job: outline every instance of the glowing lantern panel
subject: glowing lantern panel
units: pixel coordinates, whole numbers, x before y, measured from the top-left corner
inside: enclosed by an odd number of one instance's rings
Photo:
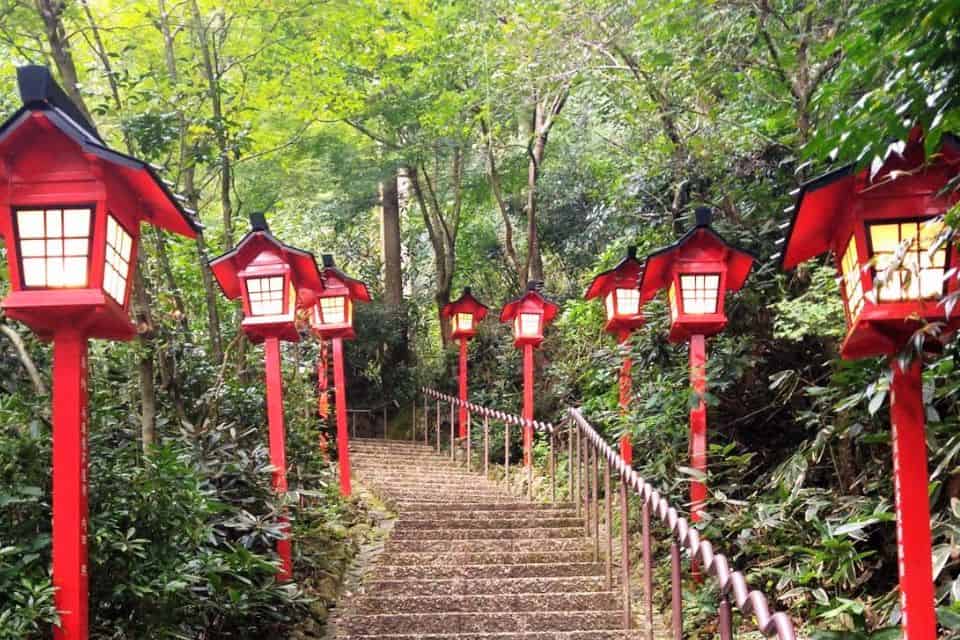
[[[127,292],[131,263],[133,240],[131,235],[118,223],[114,217],[107,215],[107,234],[103,288],[118,304],[124,304]]]
[[[284,313],[284,276],[255,277],[246,278],[247,291],[251,315],[258,316],[280,315]]]
[[[683,310],[687,314],[700,315],[717,313],[720,279],[719,274],[692,274],[679,276]]]
[[[868,225],[871,255],[875,265],[875,274],[881,276],[902,257],[897,268],[890,272],[885,280],[877,283],[878,301],[883,302],[900,302],[924,299],[936,299],[943,295],[944,285],[944,267],[946,260],[946,246],[934,246],[943,229],[943,223],[939,221],[933,222],[910,221],[897,223],[877,223]]]
[[[338,296],[321,297],[317,306],[317,315],[316,320],[320,328],[334,325],[338,326],[345,325],[352,326],[352,304],[348,296]]]
[[[92,213],[90,209],[45,209],[41,210],[16,210],[17,233],[22,264],[23,284],[24,288],[84,288],[88,286],[88,279]]]
[[[473,314],[469,313],[457,313],[455,317],[455,331],[460,332],[469,332],[473,330]]]
[[[535,339],[543,336],[540,327],[541,313],[521,313],[515,318],[514,327],[515,338],[520,339]]]

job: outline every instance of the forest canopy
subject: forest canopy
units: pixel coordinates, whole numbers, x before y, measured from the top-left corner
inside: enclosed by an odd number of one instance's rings
[[[274,583],[270,549],[277,536],[278,502],[270,490],[264,427],[262,353],[241,336],[239,306],[223,297],[206,265],[249,231],[251,214],[264,214],[275,237],[317,255],[332,254],[343,271],[367,283],[375,301],[356,308],[356,338],[346,347],[350,405],[388,412],[393,428],[402,431],[422,385],[453,392],[456,352],[439,311],[466,287],[494,311],[537,279],[562,307],[541,351],[537,417],[553,420],[564,406],[579,405],[609,439],[631,434],[639,472],[682,505],[688,487],[686,347],[668,344],[665,299],[647,305],[647,325],[623,346],[602,332],[602,304],[582,300],[586,285],[636,244],[640,257],[677,239],[693,225],[696,207],[710,207],[719,233],[759,257],[745,287],[727,302],[728,328],[709,343],[710,501],[705,530],[780,606],[812,629],[882,633],[900,620],[888,412],[889,368],[882,360],[841,361],[844,315],[831,257],[823,256],[784,274],[775,258],[797,187],[844,162],[867,168],[919,125],[928,155],[960,127],[960,2],[956,0],[335,0],[0,0],[0,113],[4,119],[20,107],[15,67],[45,64],[110,146],[154,164],[205,227],[195,241],[144,227],[132,310],[139,334],[129,343],[94,342],[91,351],[91,598],[94,635],[101,638],[260,637],[317,614],[316,594],[350,553],[350,529],[363,517],[336,493],[333,469],[315,445],[330,425],[316,418],[316,341],[283,346],[292,490],[303,494],[295,531],[311,537],[296,563],[313,581],[307,590]],[[50,576],[50,347],[6,317],[0,343],[0,640],[47,637],[54,612]],[[960,633],[960,492],[957,349],[951,342],[924,369],[934,554],[940,624]],[[513,411],[520,405],[519,355],[493,312],[470,349],[473,402]],[[633,354],[636,401],[626,415],[617,410],[616,368],[625,352]],[[712,614],[706,596],[689,604],[691,620]],[[951,229],[960,223],[956,208],[946,218]]]

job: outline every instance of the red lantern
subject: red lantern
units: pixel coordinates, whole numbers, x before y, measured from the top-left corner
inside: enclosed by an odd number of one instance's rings
[[[603,298],[607,318],[604,329],[616,336],[619,342],[626,342],[633,331],[645,324],[641,308],[638,281],[643,272],[643,264],[636,258],[637,246],[629,246],[626,257],[612,269],[604,272],[595,277],[584,295],[585,299]],[[632,361],[629,355],[624,357],[619,376],[619,402],[622,412],[626,412],[632,395]],[[629,435],[624,435],[620,442],[621,456],[628,464],[632,464],[632,447]]]
[[[786,270],[821,253],[832,251],[836,261],[848,330],[840,352],[845,359],[898,354],[925,322],[939,322],[943,330],[935,343],[927,335],[923,346],[935,348],[960,326],[960,318],[949,316],[940,299],[957,290],[957,278],[948,276],[957,269],[956,249],[949,245],[941,216],[960,200],[957,190],[948,187],[960,176],[960,139],[945,134],[939,152],[929,159],[925,156],[922,130],[915,128],[904,143],[893,145],[887,159],[859,172],[850,164],[806,184],[800,189],[781,262]],[[921,364],[918,358],[908,365],[893,356],[891,363],[893,374],[890,401],[902,619],[905,640],[935,640],[937,633],[932,565],[924,406],[922,397]]]
[[[675,243],[648,256],[640,284],[642,302],[649,300],[661,290],[667,290],[670,308],[671,326],[669,337],[672,342],[681,342],[693,335],[710,336],[722,330],[728,321],[724,309],[726,292],[739,290],[743,285],[755,260],[751,254],[728,243],[710,227],[711,213],[706,207],[696,210],[696,226]]]
[[[343,340],[355,338],[353,322],[353,301],[369,302],[371,298],[366,285],[361,281],[351,278],[335,267],[333,256],[323,255],[324,268],[321,274],[322,285],[313,290],[315,300],[311,313],[311,330],[322,340],[331,339],[333,349],[334,377],[337,429],[337,446],[341,493],[345,496],[352,495],[351,470],[349,456],[349,436],[347,422],[347,401],[345,387]]]
[[[273,469],[273,488],[280,495],[287,491],[281,361],[279,341],[283,340],[296,342],[300,339],[295,320],[299,291],[312,291],[322,286],[319,272],[313,254],[283,244],[271,234],[262,213],[251,215],[252,229],[233,249],[210,262],[210,268],[228,299],[242,299],[244,315],[241,327],[251,341],[264,343],[270,456]],[[285,580],[292,578],[292,557],[289,536],[285,537],[276,543],[281,565],[280,577]]]
[[[56,640],[83,640],[88,637],[87,348],[88,338],[130,340],[137,332],[127,313],[141,221],[192,238],[200,228],[148,164],[107,147],[95,128],[63,92],[45,67],[29,66],[18,69],[18,80],[23,106],[0,126],[0,232],[4,237],[10,273],[10,294],[1,302],[7,316],[22,321],[44,340],[53,339],[53,581],[60,624],[54,631]]]
[[[462,402],[466,402],[468,398],[467,387],[467,360],[468,356],[467,347],[468,340],[477,334],[477,324],[485,318],[488,312],[488,307],[473,297],[470,288],[466,286],[460,298],[445,305],[440,315],[451,320],[451,337],[459,342],[459,358],[458,377],[459,397]],[[465,406],[461,404],[459,412],[459,438],[467,437],[467,428],[468,413]]]
[[[524,395],[522,417],[531,422],[534,418],[534,382],[533,378],[534,368],[533,349],[540,345],[544,338],[544,327],[554,320],[558,310],[557,305],[545,298],[542,294],[543,282],[530,281],[523,295],[505,305],[500,313],[500,321],[504,323],[512,322],[513,326],[515,346],[523,348],[523,365]],[[530,469],[532,462],[533,427],[525,424],[524,431],[524,465]]]
[[[707,470],[706,407],[703,399],[706,392],[706,354],[705,337],[721,331],[728,321],[724,309],[726,292],[741,289],[755,260],[751,254],[728,243],[710,227],[712,214],[709,208],[697,208],[696,213],[696,226],[674,244],[648,256],[643,274],[640,279],[641,299],[645,302],[662,290],[667,290],[671,320],[670,341],[689,340],[689,353],[691,388],[700,400],[690,411],[690,445],[691,467],[705,474]],[[699,522],[706,497],[706,485],[695,480],[691,485],[691,519]]]

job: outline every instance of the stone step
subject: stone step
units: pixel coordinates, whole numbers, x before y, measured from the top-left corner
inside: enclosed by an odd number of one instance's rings
[[[364,596],[354,599],[350,606],[352,611],[362,614],[374,614],[392,610],[413,613],[509,612],[570,611],[610,611],[619,610],[618,594],[611,591],[580,593],[512,594],[420,596],[402,595],[380,596]]]
[[[426,540],[414,538],[410,539],[388,539],[383,548],[389,552],[413,553],[434,552],[460,552],[471,553],[548,551],[553,552],[592,552],[592,543],[585,539],[577,538],[560,538],[529,540]]]
[[[529,515],[525,518],[510,518],[468,519],[464,518],[424,519],[419,518],[414,520],[403,518],[398,519],[395,525],[396,530],[411,529],[421,529],[425,530],[440,529],[478,529],[537,528],[569,528],[585,526],[583,520],[576,518],[557,518],[548,516]]]
[[[379,578],[392,580],[403,579],[424,579],[428,578],[445,579],[461,578],[472,579],[531,577],[553,577],[598,576],[603,574],[604,565],[600,563],[576,563],[564,562],[562,563],[546,563],[499,565],[411,565],[378,565],[376,569]]]
[[[366,635],[337,635],[338,640],[372,640],[376,639],[391,640],[646,640],[646,634],[638,630],[625,631],[621,629],[611,629],[607,630],[577,631],[549,631],[510,633],[470,633],[438,634],[388,634]],[[655,637],[664,639],[670,637],[664,632]]]
[[[614,611],[567,611],[556,610],[539,612],[463,613],[393,613],[345,616],[337,624],[338,633],[374,635],[384,634],[446,634],[506,632],[513,633],[529,631],[564,631],[572,628],[580,630],[604,630],[622,628],[621,613]]]
[[[414,596],[452,595],[459,594],[473,595],[496,594],[582,592],[598,591],[604,588],[604,580],[603,576],[542,577],[484,578],[421,579],[384,580],[374,572],[375,579],[363,583],[363,593],[370,595],[400,594]]]
[[[495,482],[484,478],[481,474],[459,470],[442,471],[433,469],[421,471],[412,471],[401,469],[378,468],[353,465],[355,475],[362,475],[373,480],[380,480],[394,482],[427,484],[432,482],[444,484],[452,482],[464,482],[484,484],[491,486],[496,486]]]
[[[490,528],[458,529],[454,528],[425,530],[411,529],[395,530],[392,535],[396,539],[443,540],[475,540],[490,539],[494,540],[511,539],[573,538],[584,538],[584,528],[580,526],[568,528]]]
[[[561,518],[568,519],[575,519],[579,525],[584,520],[576,515],[576,511],[572,509],[554,509],[520,510],[507,509],[501,510],[489,509],[485,510],[467,511],[457,509],[451,510],[408,511],[399,516],[400,521],[426,520],[433,521],[469,520],[473,519],[504,520],[519,520],[536,519],[538,515],[551,519]]]
[[[384,565],[405,566],[411,565],[422,566],[501,565],[573,562],[587,563],[594,559],[591,551],[564,551],[554,552],[546,551],[524,552],[477,552],[443,551],[441,552],[385,552],[378,558],[378,562]]]
[[[450,504],[468,502],[486,502],[491,504],[515,502],[516,497],[508,495],[492,495],[481,493],[446,493],[441,496],[434,493],[419,494],[410,492],[402,493],[396,493],[374,488],[373,492],[392,501]]]
[[[459,511],[463,512],[478,511],[542,511],[556,509],[571,509],[575,506],[570,502],[548,503],[536,503],[515,499],[511,501],[495,503],[483,502],[470,502],[454,503],[436,502],[432,503],[421,501],[410,503],[399,501],[395,505],[405,513],[428,511],[440,511],[449,513]]]

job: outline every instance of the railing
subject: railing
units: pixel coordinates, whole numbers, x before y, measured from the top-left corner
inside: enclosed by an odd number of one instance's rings
[[[651,516],[655,515],[668,530],[670,540],[671,576],[671,627],[674,640],[683,639],[682,569],[681,547],[689,553],[692,574],[699,579],[704,574],[714,576],[719,586],[717,625],[721,640],[732,640],[734,631],[732,603],[745,619],[754,618],[756,629],[766,636],[786,640],[795,640],[796,636],[792,621],[785,612],[771,612],[764,593],[750,589],[742,572],[731,570],[728,559],[703,538],[653,486],[640,477],[592,427],[577,408],[568,408],[565,415],[566,429],[560,429],[549,423],[525,420],[519,416],[479,406],[425,387],[424,391],[424,442],[430,444],[429,401],[436,401],[435,439],[438,453],[441,449],[441,402],[450,405],[450,457],[456,461],[455,409],[461,405],[467,409],[468,423],[465,462],[469,470],[472,462],[470,425],[474,414],[483,418],[484,453],[482,457],[485,474],[489,474],[489,421],[493,419],[505,425],[505,463],[509,474],[509,426],[528,426],[550,437],[549,471],[551,487],[551,500],[556,503],[556,452],[565,434],[568,474],[567,499],[575,505],[577,515],[583,517],[587,534],[594,539],[593,558],[598,562],[601,552],[600,501],[604,501],[605,545],[605,579],[608,590],[613,586],[614,533],[612,482],[619,484],[619,536],[620,578],[624,601],[624,628],[633,627],[630,560],[629,493],[640,498],[643,571],[644,616],[648,640],[654,639],[652,532]],[[532,484],[532,464],[528,469],[528,492]]]

